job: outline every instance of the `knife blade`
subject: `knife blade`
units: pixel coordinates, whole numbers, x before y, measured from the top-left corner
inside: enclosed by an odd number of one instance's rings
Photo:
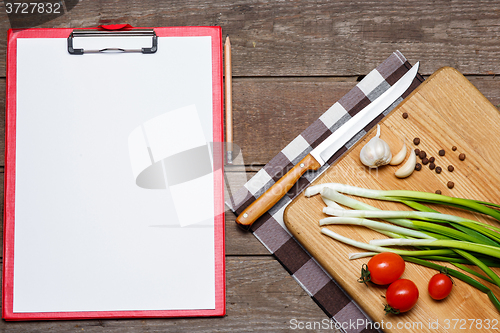
[[[236,223],[245,228],[249,228],[256,220],[276,204],[291,188],[306,171],[311,170],[317,170],[322,166],[355,135],[368,125],[374,119],[395,102],[410,86],[417,74],[419,66],[419,61],[413,67],[396,82],[393,86],[388,89],[374,101],[361,110],[348,121],[323,141],[274,184],[264,193],[245,209],[236,219]]]

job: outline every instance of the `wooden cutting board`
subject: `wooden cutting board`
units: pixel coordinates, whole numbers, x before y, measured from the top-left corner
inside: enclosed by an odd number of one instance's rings
[[[402,141],[406,142],[408,148],[424,150],[428,157],[433,156],[443,171],[439,174],[425,166],[405,179],[399,179],[394,176],[397,166],[386,166],[371,171],[362,165],[359,159],[360,149],[377,133],[374,129],[312,184],[335,182],[375,189],[402,189],[434,192],[439,189],[445,195],[468,198],[500,203],[500,116],[498,111],[466,78],[453,68],[446,67],[439,70],[422,84],[381,123],[381,138],[388,142],[394,155],[402,146]],[[413,280],[419,289],[420,297],[416,306],[408,312],[400,315],[385,315],[383,308],[386,287],[357,283],[362,264],[368,262],[369,258],[348,261],[348,253],[364,251],[336,241],[320,233],[319,219],[327,216],[322,213],[324,205],[319,195],[309,198],[301,194],[287,208],[284,214],[285,224],[294,236],[375,322],[385,323],[384,332],[462,332],[466,329],[472,332],[487,331],[500,328],[500,314],[491,303],[486,295],[457,279],[449,297],[441,301],[433,301],[427,293],[427,282],[437,271],[407,262],[405,273],[401,277]],[[333,231],[357,240],[367,242],[372,239],[386,237],[363,227],[347,226],[329,226]],[[493,219],[456,210],[432,206],[439,211],[476,219],[498,225]],[[402,205],[378,201],[359,199],[381,209],[409,209]],[[481,280],[486,285],[500,298],[500,288]],[[459,160],[459,153],[466,153],[465,161]],[[420,137],[420,144],[416,147],[412,140]],[[439,149],[445,149],[445,156],[438,156]],[[456,185],[450,190],[447,186],[449,180]],[[448,165],[454,165],[454,172],[447,171]],[[402,116],[405,111],[409,115],[406,120]],[[457,147],[457,151],[452,151],[453,146]],[[500,269],[494,269],[499,275]],[[491,327],[486,329],[488,321]]]

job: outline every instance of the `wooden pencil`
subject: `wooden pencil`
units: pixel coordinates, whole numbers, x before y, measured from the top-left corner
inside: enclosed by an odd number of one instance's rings
[[[231,46],[229,37],[227,34],[224,48],[225,68],[225,105],[226,127],[226,145],[227,163],[232,165],[233,161],[232,153],[233,149],[232,145],[233,141],[233,132],[232,109],[232,79],[231,56]]]

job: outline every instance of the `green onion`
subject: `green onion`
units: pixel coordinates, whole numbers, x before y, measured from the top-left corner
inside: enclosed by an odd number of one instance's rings
[[[379,231],[380,230],[393,232],[402,235],[413,237],[423,238],[430,239],[436,239],[432,237],[425,233],[411,229],[406,228],[384,223],[371,220],[367,219],[343,217],[329,217],[321,220],[319,222],[321,226],[327,225],[342,224],[358,225],[367,227],[371,229]]]
[[[452,264],[461,269],[484,280],[493,284],[495,283],[494,281],[471,269],[470,268],[459,263],[452,263]]]
[[[306,197],[320,193],[323,188],[328,187],[338,192],[368,198],[390,201],[396,201],[405,200],[429,202],[439,204],[443,204],[451,206],[458,207],[476,212],[482,213],[490,216],[500,221],[500,211],[489,207],[500,207],[500,205],[470,199],[456,198],[438,194],[424,192],[401,190],[391,190],[387,191],[366,189],[348,185],[336,183],[328,183],[314,186],[307,188],[305,192]]]
[[[397,219],[402,219],[431,220],[435,222],[445,223],[452,222],[468,227],[478,232],[495,240],[500,238],[500,233],[497,237],[489,230],[485,230],[480,222],[460,218],[456,216],[445,214],[429,212],[401,211],[385,211],[379,210],[375,211],[371,210],[351,210],[337,209],[329,207],[325,207],[322,211],[326,214],[341,217],[368,218]],[[460,233],[463,240],[467,240],[475,242],[480,241],[472,235],[465,233]],[[435,232],[439,232],[437,225],[419,223],[420,226],[430,228]],[[445,228],[446,229],[441,228],[441,232],[453,233],[453,229]],[[417,224],[412,221],[413,226]]]
[[[449,254],[454,252],[448,249],[430,250],[413,251],[388,248],[365,243],[353,240],[336,233],[326,228],[322,228],[321,231],[324,234],[341,242],[360,248],[370,251],[379,252],[393,252],[402,255],[420,256],[421,255],[444,255]]]
[[[487,294],[489,298],[498,311],[500,311],[500,303],[491,290],[487,287],[480,283],[474,279],[458,271],[448,268],[447,269],[448,274],[461,280],[465,282],[479,290]],[[403,260],[411,262],[434,269],[440,271],[445,267],[443,266],[420,259],[406,256],[403,256]]]
[[[327,228],[321,228],[322,233],[339,241],[371,252],[351,254],[348,259],[355,259],[373,255],[379,252],[393,252],[402,255],[406,260],[436,269],[443,267],[427,260],[449,262],[468,273],[495,284],[500,287],[500,277],[489,267],[500,267],[500,228],[486,223],[449,214],[443,214],[421,203],[430,203],[444,205],[487,215],[500,222],[500,205],[477,200],[448,197],[432,193],[399,190],[391,191],[383,191],[360,188],[348,185],[331,183],[309,187],[305,192],[306,197],[320,193],[326,205],[322,212],[335,217],[328,217],[320,220],[320,225],[350,224],[364,226],[383,234],[391,238],[370,240],[369,244],[353,240],[338,234]],[[384,211],[344,195],[342,193],[367,198],[401,203],[417,211]],[[449,270],[450,274],[468,283],[486,293],[496,308],[500,311],[500,303],[491,290],[469,276],[454,270]],[[462,264],[475,265],[487,275],[485,276]],[[389,246],[413,246],[413,250],[404,250]],[[391,223],[375,221],[370,219],[380,219]]]
[[[446,222],[452,222],[469,227],[473,225],[477,225],[488,228],[493,229],[498,232],[500,228],[476,221],[452,215],[432,212],[410,211],[365,211],[361,210],[357,211],[350,211],[341,209],[337,209],[329,207],[324,207],[323,212],[329,215],[333,215],[341,217],[347,217],[390,218],[399,218],[414,219],[437,222],[441,221]]]
[[[494,257],[500,259],[500,248],[492,246],[481,244],[477,244],[469,242],[460,241],[452,240],[443,240],[421,239],[403,239],[379,239],[371,240],[369,244],[380,246],[424,246],[439,247],[459,249],[471,251],[480,253]]]
[[[493,240],[474,230],[459,224],[454,223],[450,223],[450,225],[462,232],[473,236],[477,238],[482,242],[489,245],[500,246],[500,243]],[[438,213],[438,211],[432,209],[424,205],[417,202],[411,201],[401,201],[401,202],[414,209],[421,211]]]

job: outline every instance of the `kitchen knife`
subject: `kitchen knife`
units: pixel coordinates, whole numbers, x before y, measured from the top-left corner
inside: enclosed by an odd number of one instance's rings
[[[332,156],[359,132],[391,105],[408,89],[416,76],[420,62],[418,62],[391,87],[381,95],[334,132],[307,155],[265,192],[250,205],[237,217],[236,222],[243,227],[248,228],[261,216],[276,204],[291,188],[306,171],[311,170],[317,170],[327,162]]]

